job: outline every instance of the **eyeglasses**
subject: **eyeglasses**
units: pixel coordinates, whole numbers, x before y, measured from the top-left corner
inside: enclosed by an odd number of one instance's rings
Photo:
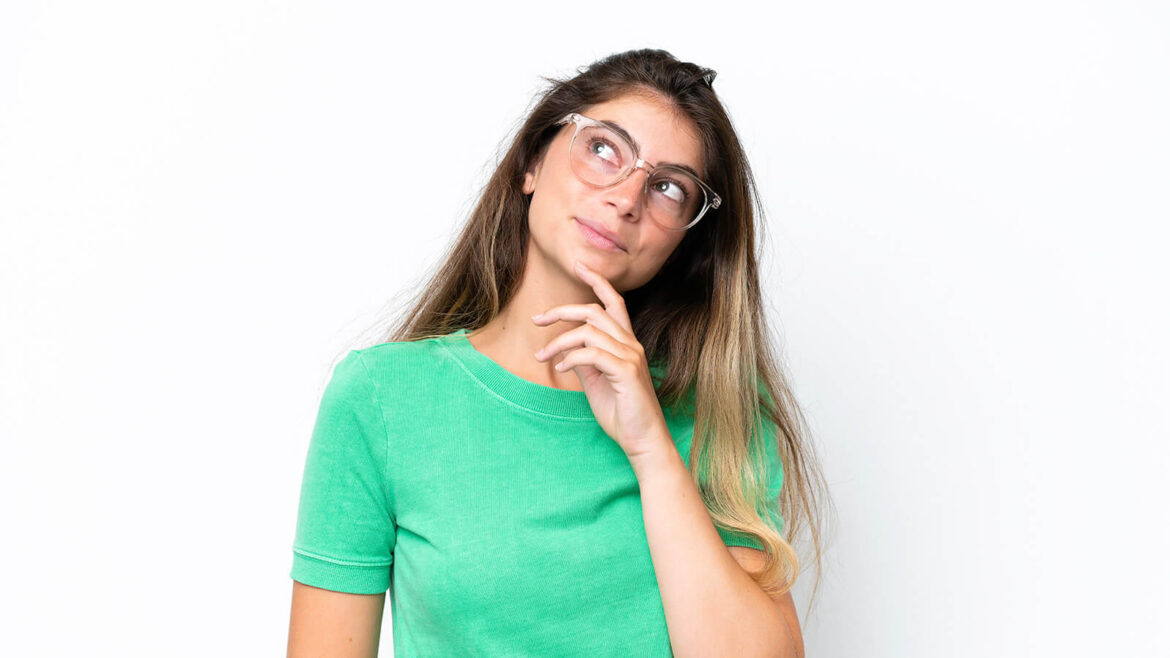
[[[636,149],[625,135],[613,126],[575,113],[570,113],[554,125],[575,124],[575,130],[569,146],[570,170],[585,183],[600,187],[609,187],[624,181],[636,169],[644,169],[647,173],[643,194],[644,203],[650,217],[658,224],[667,230],[685,230],[695,225],[708,210],[719,208],[722,199],[707,185],[691,172],[678,165],[651,166],[639,157]]]

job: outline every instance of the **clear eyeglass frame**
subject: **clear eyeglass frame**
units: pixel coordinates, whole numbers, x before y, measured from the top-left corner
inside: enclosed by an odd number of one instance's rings
[[[721,205],[722,199],[710,186],[689,172],[672,165],[653,166],[643,160],[634,145],[606,124],[575,112],[567,115],[553,125],[576,124],[568,149],[570,169],[581,179],[581,174],[576,172],[572,165],[573,151],[576,139],[583,127],[594,126],[608,130],[629,147],[634,156],[633,164],[626,165],[622,174],[614,181],[601,187],[611,187],[621,183],[639,168],[647,172],[642,198],[644,203],[648,203],[650,191],[649,182],[658,171],[676,172],[695,181],[704,195],[704,203],[696,215],[685,227],[669,227],[653,217],[653,213],[648,213],[653,221],[664,229],[674,231],[684,231],[696,225],[709,209],[717,209]],[[583,179],[587,184],[597,185]]]

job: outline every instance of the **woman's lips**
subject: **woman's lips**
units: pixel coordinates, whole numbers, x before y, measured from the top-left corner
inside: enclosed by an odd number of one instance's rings
[[[575,219],[582,233],[588,242],[601,249],[609,251],[620,252],[625,251],[613,241],[603,236],[578,219]]]

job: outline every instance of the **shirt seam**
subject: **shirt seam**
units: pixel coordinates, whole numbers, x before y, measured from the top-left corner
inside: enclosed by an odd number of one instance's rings
[[[364,562],[349,560],[344,560],[323,555],[297,548],[293,548],[293,553],[310,558],[342,566],[357,567],[382,567],[391,565],[393,561]]]
[[[364,360],[362,353],[358,350],[355,354],[370,384],[371,396],[378,410],[378,416],[382,424],[384,448],[385,455],[382,468],[383,492],[391,507],[389,511],[392,522],[396,523],[397,505],[390,488],[389,467],[390,452],[388,425],[385,418],[385,409],[380,400],[377,384]]]
[[[482,389],[492,397],[508,406],[532,415],[556,419],[563,421],[587,423],[596,423],[596,417],[592,416],[587,417],[566,416],[553,413],[535,410],[517,403],[502,396],[494,390],[473,373],[462,360],[453,353],[453,348],[438,342],[441,349],[445,350],[449,358],[461,369]]]

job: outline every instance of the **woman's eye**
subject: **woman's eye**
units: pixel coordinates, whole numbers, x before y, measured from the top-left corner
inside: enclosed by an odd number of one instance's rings
[[[674,181],[668,180],[662,180],[655,183],[654,187],[655,191],[665,196],[672,201],[676,203],[681,204],[685,202],[687,197],[685,189]]]
[[[616,151],[609,144],[601,140],[595,140],[590,143],[590,150],[594,155],[611,162],[617,162]]]

